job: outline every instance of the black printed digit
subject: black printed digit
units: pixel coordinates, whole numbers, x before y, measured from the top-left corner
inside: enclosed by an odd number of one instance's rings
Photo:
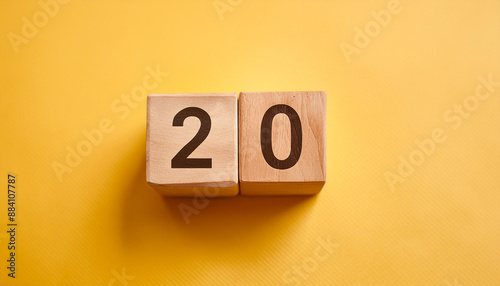
[[[201,123],[200,128],[197,133],[190,142],[189,142],[171,159],[171,168],[212,168],[212,158],[187,158],[207,137],[211,128],[211,119],[208,113],[203,109],[196,107],[187,107],[176,114],[173,119],[173,126],[183,126],[184,120],[188,117],[193,116],[198,118]]]
[[[261,125],[261,147],[263,155],[267,163],[273,168],[282,170],[291,168],[297,163],[300,157],[302,149],[302,131],[300,118],[296,111],[290,106],[283,104],[279,104],[271,107],[264,114]],[[287,115],[290,121],[291,135],[291,148],[289,156],[283,160],[278,159],[274,154],[272,147],[272,123],[275,116],[281,113]],[[268,137],[266,139],[266,133]]]

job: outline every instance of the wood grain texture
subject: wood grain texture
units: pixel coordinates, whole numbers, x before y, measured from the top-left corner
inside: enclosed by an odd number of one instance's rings
[[[304,92],[240,92],[239,107],[239,167],[240,189],[242,195],[307,195],[319,193],[326,180],[326,94],[321,91],[308,91]],[[293,134],[298,132],[297,127],[293,128],[292,120],[285,114],[279,113],[274,116],[271,130],[262,130],[266,134],[261,138],[262,121],[266,112],[273,106],[283,104],[292,107],[300,119],[300,126],[302,137],[302,147],[298,160],[292,167],[285,169],[279,169],[270,166],[263,154],[261,141],[271,138],[272,151],[278,160],[285,160],[291,153],[291,139]]]
[[[148,96],[147,111],[147,182],[161,193],[168,196],[233,196],[238,194],[238,189],[237,127],[237,93],[209,93],[207,94],[153,94]],[[187,158],[211,159],[211,167],[183,168],[173,167],[172,159],[200,132],[208,134]],[[187,116],[178,120],[178,126],[174,126],[174,117],[187,108],[199,108],[208,114],[210,122],[208,130],[203,124],[200,119],[195,116]]]

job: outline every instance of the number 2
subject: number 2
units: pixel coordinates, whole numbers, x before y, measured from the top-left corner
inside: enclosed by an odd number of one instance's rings
[[[196,107],[187,107],[176,114],[173,119],[173,126],[183,126],[184,120],[188,117],[194,116],[200,120],[201,125],[197,133],[171,160],[171,168],[212,168],[212,158],[187,158],[207,137],[211,129],[211,119],[208,113],[203,109]]]

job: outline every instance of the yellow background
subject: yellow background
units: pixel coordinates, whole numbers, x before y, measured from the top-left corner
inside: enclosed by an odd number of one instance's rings
[[[370,12],[385,9],[390,1],[303,1],[296,0],[262,1],[243,0],[220,18],[211,0],[181,1],[85,0],[61,4],[59,12],[15,53],[7,35],[11,32],[22,36],[23,17],[31,19],[41,8],[37,1],[0,0],[0,179],[0,248],[0,285],[286,285],[285,276],[311,259],[320,239],[339,244],[305,279],[293,273],[300,285],[500,285],[500,149],[500,87],[455,131],[442,119],[443,113],[474,93],[480,76],[500,80],[500,1],[401,1],[402,11],[348,62],[340,47],[343,42],[353,45],[356,27],[363,29],[373,18]],[[169,74],[151,93],[323,90],[327,93],[328,180],[320,195],[313,197],[233,198],[212,200],[186,223],[178,208],[181,203],[193,207],[192,199],[162,198],[145,183],[146,100],[140,101],[123,120],[110,106],[141,83],[148,67],[157,67]],[[416,148],[415,141],[429,138],[434,128],[442,128],[448,137],[412,174],[391,191],[384,174],[398,172],[399,156],[407,157]],[[72,149],[85,139],[81,131],[97,128],[103,118],[109,118],[115,128],[82,162],[59,180],[51,165],[55,162],[64,163],[68,145]],[[17,279],[7,278],[7,202],[7,172],[18,174],[18,246]],[[116,276],[124,270],[130,280],[120,281]]]

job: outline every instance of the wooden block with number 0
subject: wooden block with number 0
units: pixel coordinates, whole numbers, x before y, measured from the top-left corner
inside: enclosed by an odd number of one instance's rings
[[[147,181],[161,193],[168,196],[234,196],[238,194],[238,167],[237,138],[238,134],[237,115],[237,93],[210,93],[208,94],[154,94],[148,96],[147,111]]]
[[[307,92],[240,92],[239,111],[239,161],[240,190],[242,195],[309,195],[319,193],[326,180],[326,93],[319,91]]]

